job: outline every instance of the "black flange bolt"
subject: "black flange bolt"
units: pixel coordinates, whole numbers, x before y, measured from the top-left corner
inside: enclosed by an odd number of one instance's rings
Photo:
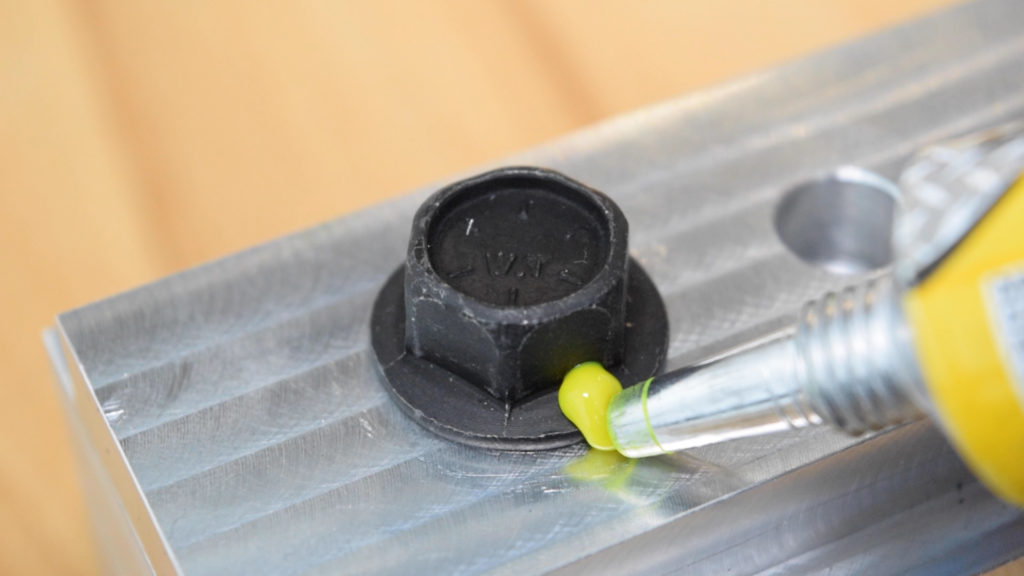
[[[519,167],[496,170],[450,185],[428,198],[415,215],[406,262],[387,282],[374,305],[371,340],[390,390],[400,407],[424,427],[455,441],[491,448],[525,450],[552,448],[576,442],[582,437],[558,409],[557,391],[563,375],[580,362],[600,361],[624,383],[653,377],[664,359],[668,332],[664,306],[652,282],[627,252],[628,224],[618,207],[607,197],[555,171]]]

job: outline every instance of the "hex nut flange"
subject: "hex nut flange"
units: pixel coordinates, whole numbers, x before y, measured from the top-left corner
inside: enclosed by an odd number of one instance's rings
[[[389,278],[379,294],[372,313],[372,343],[390,392],[403,410],[423,426],[447,438],[467,444],[502,449],[525,450],[553,448],[577,442],[582,436],[557,408],[557,389],[564,374],[579,362],[599,360],[626,384],[654,376],[664,359],[668,334],[665,308],[653,283],[627,252],[628,226],[622,213],[608,197],[554,171],[517,166],[493,171],[449,185],[429,198],[415,215],[405,264]]]

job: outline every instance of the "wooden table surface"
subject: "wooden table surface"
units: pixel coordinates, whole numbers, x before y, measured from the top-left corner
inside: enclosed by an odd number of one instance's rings
[[[275,2],[0,0],[0,303],[0,574],[100,574],[100,570],[65,425],[39,335],[57,313],[353,210],[608,117],[784,61],[936,9],[950,0],[597,1]]]

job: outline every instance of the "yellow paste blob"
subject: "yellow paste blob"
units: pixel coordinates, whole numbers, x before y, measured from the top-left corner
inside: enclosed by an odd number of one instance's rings
[[[575,367],[566,375],[559,390],[558,399],[561,411],[571,422],[579,428],[589,445],[595,449],[610,451],[615,449],[607,427],[607,409],[612,398],[622,390],[621,383],[598,362],[586,362]]]

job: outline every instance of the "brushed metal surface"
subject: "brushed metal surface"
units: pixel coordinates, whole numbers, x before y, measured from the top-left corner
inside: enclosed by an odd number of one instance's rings
[[[528,573],[589,568],[598,572],[809,573],[832,568],[836,573],[973,572],[1024,554],[1023,516],[989,496],[966,471],[938,433],[924,422],[883,434],[854,440],[827,429],[805,429],[777,437],[736,441],[635,464],[588,459],[582,446],[537,453],[494,452],[457,445],[430,435],[403,416],[387,398],[368,347],[369,311],[376,291],[403,257],[412,214],[432,187],[403,199],[349,216],[61,315],[58,322],[72,366],[73,402],[155,570],[191,574]],[[893,176],[911,152],[931,141],[1021,115],[1024,105],[1024,5],[1017,0],[988,0],[970,4],[797,63],[603,124],[512,160],[554,168],[609,194],[630,219],[632,255],[641,261],[666,298],[671,328],[670,366],[765,332],[810,297],[859,279],[812,267],[786,250],[772,229],[775,206],[786,190],[843,164],[855,164]]]

